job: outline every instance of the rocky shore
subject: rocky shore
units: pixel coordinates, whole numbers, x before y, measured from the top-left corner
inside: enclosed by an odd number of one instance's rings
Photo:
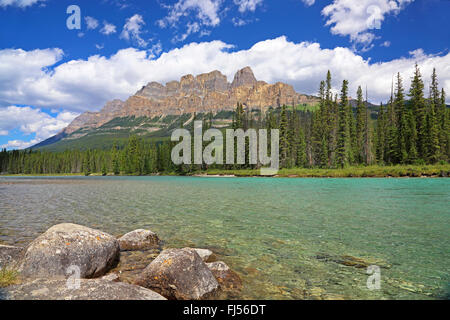
[[[0,299],[13,300],[165,300],[170,299],[189,300],[215,299],[222,291],[242,289],[241,278],[223,262],[215,260],[215,254],[208,249],[192,248],[169,248],[161,249],[159,237],[151,230],[137,229],[117,238],[102,231],[74,224],[65,223],[53,226],[33,241],[25,248],[0,245],[0,270],[14,270],[18,275],[16,283],[0,289]],[[129,266],[134,254],[139,255],[140,267]],[[128,265],[128,270],[138,270],[131,273],[123,273],[119,266],[123,264]]]

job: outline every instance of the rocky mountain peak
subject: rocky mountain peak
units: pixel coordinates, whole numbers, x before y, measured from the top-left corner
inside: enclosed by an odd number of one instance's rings
[[[171,81],[163,85],[157,82],[150,82],[136,93],[125,101],[115,100],[108,102],[100,112],[86,112],[78,117],[64,130],[65,134],[79,135],[84,134],[90,129],[99,127],[115,118],[124,117],[146,117],[151,118],[155,116],[178,115],[186,113],[217,112],[223,110],[234,110],[238,102],[250,107],[260,108],[264,110],[270,107],[278,107],[282,105],[289,105],[316,101],[314,99],[296,92],[292,86],[283,83],[269,84],[263,81],[257,81],[250,67],[245,67],[235,74],[233,82],[229,83],[226,76],[217,70],[195,76],[191,74],[185,75],[178,81]],[[81,128],[88,129],[81,132]]]
[[[246,67],[240,70],[235,74],[234,79],[231,85],[232,88],[235,88],[243,86],[251,86],[256,85],[257,81],[252,70],[249,66]]]

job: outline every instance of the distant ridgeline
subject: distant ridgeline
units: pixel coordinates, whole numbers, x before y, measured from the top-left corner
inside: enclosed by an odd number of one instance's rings
[[[230,128],[280,129],[280,164],[282,168],[304,167],[327,168],[339,168],[355,165],[386,164],[432,164],[440,162],[448,163],[450,156],[450,112],[445,103],[445,91],[438,88],[437,72],[433,71],[429,98],[424,98],[424,85],[420,71],[417,65],[409,93],[405,94],[399,73],[389,104],[376,107],[364,101],[362,88],[358,88],[356,100],[349,100],[348,81],[344,80],[339,95],[332,95],[330,71],[320,85],[318,98],[296,93],[291,86],[280,83],[272,85],[256,80],[249,67],[239,71],[231,84],[226,81],[226,77],[217,71],[195,77],[186,75],[178,82],[170,82],[163,86],[154,82],[144,87],[125,102],[117,100],[110,102],[98,113],[86,113],[78,117],[61,133],[25,151],[0,152],[0,172],[5,173],[79,173],[152,174],[161,172],[185,174],[208,169],[257,169],[258,165],[248,164],[240,165],[185,165],[175,166],[171,160],[171,149],[177,143],[170,140],[171,131],[182,127],[192,131],[194,120],[203,120],[203,131],[213,127],[223,130]]]

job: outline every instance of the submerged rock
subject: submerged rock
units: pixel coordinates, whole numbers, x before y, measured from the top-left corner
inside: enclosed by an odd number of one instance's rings
[[[242,288],[242,281],[240,277],[233,271],[222,261],[216,261],[218,262],[207,263],[208,268],[209,268],[219,283],[221,288],[225,290],[238,290]]]
[[[314,258],[327,262],[334,262],[343,265],[358,268],[366,268],[371,265],[376,265],[382,268],[388,269],[392,266],[385,261],[380,259],[364,258],[356,257],[348,255],[335,256],[326,254],[318,254]]]
[[[195,250],[187,248],[182,249],[169,249],[162,251],[160,255],[148,265],[136,281],[135,284],[151,289],[170,299],[187,300],[193,300],[206,299],[212,296],[220,286],[210,270]]]
[[[358,268],[366,268],[371,265],[376,265],[382,268],[390,268],[391,266],[384,261],[382,260],[373,259],[365,258],[361,258],[348,255],[345,255],[337,257],[336,262],[343,265]]]
[[[13,267],[17,264],[21,257],[23,253],[23,248],[13,246],[1,245],[0,246],[0,269],[8,266],[9,267]]]
[[[121,251],[138,250],[145,250],[153,248],[159,246],[159,239],[157,235],[153,232],[149,230],[139,229],[127,233],[118,239]]]
[[[96,279],[89,280],[85,279],[80,279],[80,288],[74,289],[69,287],[66,280],[58,280],[38,279],[31,282],[19,285],[11,286],[4,289],[0,294],[0,299],[13,300],[167,300],[157,293],[148,289],[125,283]]]
[[[120,254],[118,241],[112,236],[101,231],[74,224],[60,224],[52,227],[32,242],[26,250],[21,266],[19,270],[23,276],[36,278],[43,277],[55,278],[60,277],[64,277],[74,273],[76,268],[79,268],[81,278],[93,278],[101,276],[114,266],[118,260]]]

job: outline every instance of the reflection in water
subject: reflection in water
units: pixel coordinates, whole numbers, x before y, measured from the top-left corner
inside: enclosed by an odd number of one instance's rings
[[[448,207],[450,198],[449,179],[307,179],[155,177],[101,177],[11,178],[0,178],[0,243],[25,245],[54,224],[72,222],[103,230],[117,236],[137,228],[148,228],[156,232],[165,242],[164,247],[208,247],[242,276],[245,288],[235,298],[254,299],[355,298],[366,299],[427,299],[448,296],[450,258],[448,254],[449,246],[450,217]],[[366,262],[381,264],[381,290],[371,291],[366,288]],[[355,263],[355,258],[365,262]]]

